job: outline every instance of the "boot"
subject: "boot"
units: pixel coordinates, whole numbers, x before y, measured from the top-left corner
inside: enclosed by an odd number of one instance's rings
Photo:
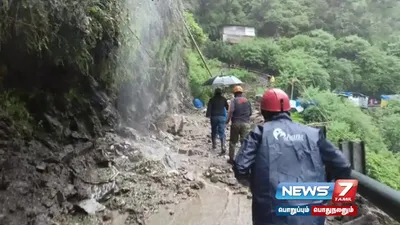
[[[214,137],[212,140],[212,149],[215,150],[216,148],[216,140]]]
[[[235,144],[231,143],[229,145],[229,154],[228,152],[229,158],[228,163],[232,164],[234,160],[235,156]]]
[[[225,140],[222,138],[220,139],[221,143],[221,155],[225,155],[226,151],[225,146]]]

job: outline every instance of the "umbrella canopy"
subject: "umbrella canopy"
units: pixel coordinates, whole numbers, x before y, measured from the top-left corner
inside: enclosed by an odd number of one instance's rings
[[[203,86],[209,86],[207,85],[218,86],[224,86],[242,84],[243,82],[236,77],[234,76],[217,76],[212,78],[211,78],[205,82],[204,81]]]

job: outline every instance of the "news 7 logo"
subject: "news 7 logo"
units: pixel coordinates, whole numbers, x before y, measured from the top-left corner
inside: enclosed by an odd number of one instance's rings
[[[341,180],[337,180],[335,183],[332,199],[333,204],[334,203],[352,203],[355,201],[358,185],[358,180],[353,179],[349,180],[343,179]]]
[[[282,200],[332,200],[333,203],[354,203],[358,186],[358,181],[351,179],[345,180],[338,180],[334,183],[280,183],[277,188],[276,198]]]

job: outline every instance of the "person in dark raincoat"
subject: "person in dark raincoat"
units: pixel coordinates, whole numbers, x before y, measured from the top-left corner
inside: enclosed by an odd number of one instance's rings
[[[227,111],[229,107],[227,100],[223,95],[222,97],[222,89],[216,87],[214,95],[210,100],[208,104],[206,115],[206,117],[210,118],[211,128],[212,149],[216,149],[216,146],[217,136],[219,137],[221,144],[221,154],[225,154],[225,129],[226,125],[225,124]]]
[[[252,193],[252,211],[253,225],[324,225],[326,217],[296,216],[276,216],[276,206],[289,206],[320,205],[326,203],[319,200],[302,201],[286,200],[276,200],[275,195],[278,184],[282,182],[326,182],[325,167],[335,179],[348,179],[351,172],[350,164],[341,151],[328,141],[321,130],[296,123],[291,121],[289,110],[290,106],[288,95],[280,89],[269,89],[263,96],[261,104],[261,111],[266,123],[258,125],[245,139],[240,150],[235,158],[234,167],[235,176],[239,182],[250,181],[250,189]]]

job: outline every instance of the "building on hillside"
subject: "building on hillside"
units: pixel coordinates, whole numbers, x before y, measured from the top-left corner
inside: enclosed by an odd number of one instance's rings
[[[346,98],[355,105],[360,107],[363,108],[368,108],[368,100],[369,100],[368,96],[365,95],[360,93],[348,92],[342,92],[340,93],[335,93],[339,96],[345,97]]]
[[[255,28],[250,26],[236,25],[223,25],[221,29],[221,36],[223,41],[226,42],[233,44],[237,43],[243,40],[250,39],[256,37],[256,33]]]

